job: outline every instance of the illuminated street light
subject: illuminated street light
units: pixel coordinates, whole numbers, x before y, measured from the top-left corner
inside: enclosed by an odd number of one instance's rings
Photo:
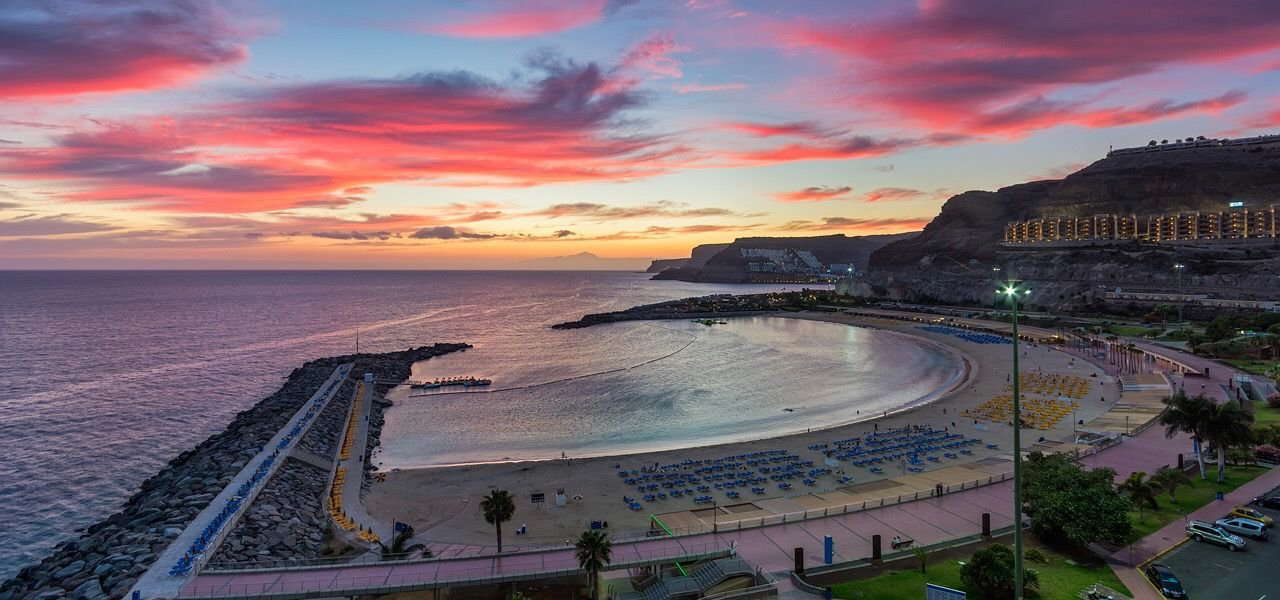
[[[1179,298],[1178,307],[1178,320],[1181,324],[1183,320],[1183,307],[1185,303],[1185,298],[1183,297],[1182,274],[1186,267],[1186,265],[1182,263],[1175,263],[1173,266],[1177,274]]]
[[[1018,301],[1030,295],[1030,289],[1019,289],[1019,280],[1009,280],[1004,287],[996,292],[998,296],[1002,295],[1010,301],[1012,312],[1013,355],[1012,375],[1013,393],[1012,406],[1013,428],[1014,484],[1014,550],[1015,600],[1021,600],[1023,596],[1023,561],[1022,514],[1021,433],[1019,351],[1018,318]]]

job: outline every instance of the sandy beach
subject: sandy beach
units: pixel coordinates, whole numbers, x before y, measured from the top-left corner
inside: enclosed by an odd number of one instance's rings
[[[865,420],[827,429],[745,442],[630,455],[500,463],[391,471],[367,493],[366,502],[371,515],[390,524],[393,519],[410,523],[416,530],[415,542],[493,546],[493,527],[483,521],[477,504],[492,489],[506,489],[517,499],[515,517],[504,526],[504,549],[555,544],[575,537],[594,521],[607,521],[614,538],[639,537],[650,528],[650,514],[656,514],[672,529],[730,525],[736,521],[857,502],[992,477],[1010,470],[1012,428],[1007,424],[976,421],[961,414],[1008,390],[1012,346],[1005,344],[978,344],[950,335],[920,330],[917,323],[833,313],[803,313],[778,317],[812,319],[895,331],[939,344],[961,355],[968,366],[964,381],[927,403],[884,416],[867,415]],[[814,486],[797,484],[788,491],[768,482],[762,495],[743,491],[741,499],[733,500],[719,489],[707,494],[716,498],[714,505],[696,505],[690,496],[643,502],[642,510],[632,511],[621,498],[638,494],[617,472],[687,461],[709,460],[773,450],[811,460],[820,468],[826,456],[811,446],[908,426],[935,428],[981,441],[968,447],[973,453],[937,462],[924,462],[919,472],[908,472],[906,462],[885,464],[881,474],[843,462],[831,466],[833,474],[816,477]],[[1090,383],[1074,417],[1087,423],[1111,408],[1118,398],[1117,383],[1095,366],[1045,345],[1022,344],[1022,372],[1078,376]],[[1039,442],[1074,441],[1071,415],[1049,430],[1024,429],[1023,446],[1029,449]],[[555,497],[562,489],[567,503],[557,507]],[[528,526],[526,536],[513,534],[520,525]],[[544,502],[533,502],[534,494],[542,494]]]

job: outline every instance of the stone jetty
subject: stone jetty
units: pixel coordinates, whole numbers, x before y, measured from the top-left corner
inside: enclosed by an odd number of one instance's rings
[[[601,324],[640,320],[710,318],[762,315],[782,311],[819,310],[821,304],[835,302],[834,294],[829,290],[807,290],[740,295],[722,294],[688,298],[638,306],[615,312],[588,314],[577,321],[554,324],[552,329],[577,329]]]
[[[470,347],[466,344],[437,344],[397,352],[339,356],[313,360],[294,370],[279,390],[236,416],[224,430],[171,460],[160,472],[143,482],[118,512],[82,530],[80,537],[60,543],[44,560],[21,569],[15,577],[0,584],[0,600],[112,600],[124,597],[134,582],[179,533],[318,389],[339,364],[355,362],[354,375],[372,371],[379,380],[407,380],[412,363]],[[328,472],[318,466],[291,457],[272,479],[217,556],[232,560],[256,560],[313,557],[322,553],[325,518],[320,507]],[[344,408],[327,409],[300,444],[302,449],[317,456],[332,456],[350,400],[349,387],[339,403]],[[382,411],[374,410],[380,423]]]

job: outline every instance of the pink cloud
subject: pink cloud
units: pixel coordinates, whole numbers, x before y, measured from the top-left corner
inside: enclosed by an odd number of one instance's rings
[[[677,43],[671,35],[663,33],[651,36],[628,50],[621,61],[621,67],[642,71],[654,76],[674,78],[681,78],[683,74],[680,63],[671,55],[689,51],[688,47]]]
[[[597,22],[605,15],[607,4],[605,0],[521,0],[498,3],[498,9],[492,12],[468,16],[451,23],[430,27],[430,31],[458,37],[489,38],[528,37],[557,33]]]
[[[3,56],[0,65],[0,100],[68,96],[87,93],[122,92],[170,87],[205,75],[211,70],[241,62],[248,55],[244,43],[249,34],[245,26],[235,23],[220,3],[209,0],[145,0],[112,6],[100,3],[69,0],[34,1],[14,0],[0,5],[0,37]]]
[[[680,94],[717,92],[742,90],[748,88],[747,84],[739,83],[728,83],[724,84],[683,84],[674,86],[672,89]]]
[[[796,191],[774,194],[775,200],[787,203],[818,202],[836,199],[843,197],[850,193],[853,188],[849,186],[832,187],[826,186],[811,186]]]
[[[624,90],[606,91],[607,81],[598,66],[541,56],[527,85],[503,85],[463,72],[425,74],[400,79],[335,81],[274,87],[251,92],[234,101],[201,108],[185,115],[94,124],[55,138],[54,145],[0,147],[0,174],[22,179],[59,181],[74,189],[67,198],[84,201],[132,201],[172,210],[210,212],[250,212],[302,206],[336,205],[377,183],[429,181],[436,185],[528,186],[579,181],[622,181],[653,176],[675,167],[686,149],[669,144],[665,138],[612,131],[626,111],[641,104],[639,98]],[[217,151],[225,146],[237,149],[234,153]]]
[[[790,46],[816,49],[835,59],[842,78],[835,84],[856,107],[877,109],[930,130],[1011,136],[1066,123],[1089,127],[1108,127],[1224,110],[1244,100],[1239,91],[1192,101],[1156,100],[1133,107],[1095,106],[1092,102],[1059,100],[1054,95],[1151,74],[1178,65],[1215,63],[1280,47],[1280,14],[1268,0],[1209,3],[1194,0],[1170,0],[1154,11],[1145,6],[1094,0],[1066,3],[1009,3],[998,0],[933,0],[912,5],[884,18],[846,17],[806,23],[774,23],[768,27]]]
[[[815,123],[806,121],[773,124],[743,121],[721,122],[722,127],[731,130],[737,131],[758,137],[769,137],[782,136],[821,139],[827,138],[832,135]]]

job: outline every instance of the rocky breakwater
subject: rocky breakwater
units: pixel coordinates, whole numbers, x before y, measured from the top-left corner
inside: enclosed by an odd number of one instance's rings
[[[643,320],[720,317],[749,315],[782,310],[791,304],[791,297],[795,293],[780,293],[733,296],[723,295],[683,299],[633,307],[625,310],[606,313],[587,314],[577,321],[561,323],[552,326],[553,329],[572,329],[589,327],[595,325],[627,321]]]
[[[354,381],[348,380],[343,383],[336,395],[316,418],[311,428],[299,442],[300,448],[322,459],[332,460],[338,447],[351,406],[355,385]]]
[[[209,562],[208,568],[239,567],[249,568],[260,563],[318,557],[323,555],[326,542],[329,538],[329,520],[324,511],[322,500],[328,481],[329,471],[289,457],[258,496]]]
[[[465,344],[438,344],[399,352],[342,356],[313,360],[294,370],[280,389],[252,407],[238,414],[226,429],[171,460],[160,472],[143,482],[118,512],[84,529],[79,538],[61,543],[39,563],[22,568],[15,577],[0,584],[0,600],[113,599],[123,597],[142,573],[195,516],[205,507],[312,395],[339,364],[356,362],[355,374],[373,371],[381,378],[406,379],[413,362],[471,347]],[[288,508],[280,504],[282,516]]]

